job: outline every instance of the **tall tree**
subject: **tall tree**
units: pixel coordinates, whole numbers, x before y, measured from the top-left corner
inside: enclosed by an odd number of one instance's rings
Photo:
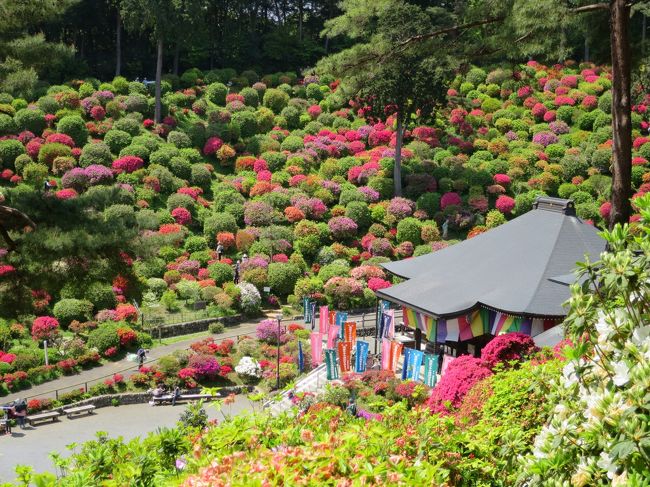
[[[317,72],[330,73],[342,80],[340,87],[348,97],[356,98],[367,107],[368,114],[380,118],[394,114],[396,138],[393,175],[395,196],[402,195],[401,172],[401,152],[405,129],[415,115],[424,119],[433,113],[438,103],[443,101],[446,91],[446,82],[458,66],[458,61],[448,54],[444,46],[449,40],[446,35],[423,37],[433,29],[448,30],[456,23],[456,17],[453,12],[442,8],[424,8],[399,0],[346,0],[341,3],[342,15],[327,22],[324,34],[330,37],[345,34],[357,42],[354,46],[321,60],[317,66]]]

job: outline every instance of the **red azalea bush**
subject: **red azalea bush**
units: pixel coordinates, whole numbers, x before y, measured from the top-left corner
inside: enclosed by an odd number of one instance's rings
[[[433,413],[437,413],[446,414],[452,409],[458,408],[468,391],[479,381],[491,375],[492,371],[487,366],[483,360],[467,355],[463,355],[453,360],[449,365],[440,381],[433,390],[429,400],[428,405]]]
[[[117,332],[120,342],[120,346],[127,347],[133,344],[137,339],[137,333],[130,328],[117,328]]]
[[[124,172],[129,173],[133,172],[139,169],[144,166],[144,161],[140,157],[128,155],[115,160],[112,164],[112,168],[118,173]]]
[[[110,347],[104,351],[104,356],[108,358],[111,358],[117,355],[118,351],[117,347],[113,346],[111,347]]]
[[[36,341],[46,340],[51,341],[59,337],[60,333],[59,322],[55,318],[48,316],[43,316],[35,319],[32,325],[31,334],[32,332],[32,338]]]
[[[507,363],[514,360],[520,361],[529,357],[540,350],[535,344],[531,337],[522,333],[514,332],[497,336],[486,345],[481,352],[481,358],[490,369],[500,363]]]
[[[71,374],[75,372],[75,368],[78,364],[76,360],[71,358],[60,361],[58,362],[57,363],[57,367],[65,374]]]

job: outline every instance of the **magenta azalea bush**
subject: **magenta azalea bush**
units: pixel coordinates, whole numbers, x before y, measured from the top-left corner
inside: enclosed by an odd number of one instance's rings
[[[432,412],[446,414],[452,409],[459,407],[464,397],[476,383],[492,374],[492,372],[485,362],[481,359],[466,355],[462,355],[452,360],[441,379],[433,390],[428,405]]]
[[[497,336],[492,340],[481,350],[481,359],[491,368],[500,363],[507,364],[512,361],[519,361],[524,360],[540,350],[529,335],[517,332],[513,332]]]

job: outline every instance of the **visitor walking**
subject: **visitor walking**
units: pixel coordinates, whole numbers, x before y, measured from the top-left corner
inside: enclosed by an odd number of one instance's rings
[[[218,260],[221,261],[223,255],[224,249],[223,245],[222,245],[221,241],[218,241],[216,249]]]
[[[234,268],[234,283],[237,284],[239,283],[240,271],[240,260],[237,260],[235,265]]]
[[[11,425],[14,415],[13,413],[14,409],[13,410],[13,405],[9,404],[10,405],[2,406],[2,408],[4,411],[4,433],[12,436]]]
[[[246,253],[245,252],[242,256],[241,261],[243,263],[247,262],[248,261],[248,257]]]
[[[146,350],[140,347],[136,353],[137,355],[138,366],[138,370],[143,366],[145,358],[146,358]]]
[[[172,406],[176,406],[175,405],[176,400],[180,397],[181,393],[180,388],[178,385],[176,385],[172,393]]]
[[[18,424],[21,429],[25,429],[25,420],[27,413],[27,403],[25,399],[19,399],[16,403],[13,408],[13,413],[17,420]]]

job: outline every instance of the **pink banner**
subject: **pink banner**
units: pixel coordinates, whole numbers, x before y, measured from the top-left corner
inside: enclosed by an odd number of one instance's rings
[[[444,354],[441,369],[441,377],[445,372],[446,370],[449,365],[456,357],[454,357],[450,355]]]
[[[327,347],[330,349],[334,348],[335,342],[338,336],[338,333],[339,327],[335,325],[334,326],[330,326],[328,332]]]
[[[314,332],[310,334],[311,343],[311,347],[312,365],[319,365],[322,361],[322,341],[323,335],[320,333]]]
[[[328,323],[329,319],[328,306],[321,306],[319,316],[319,332],[325,335],[328,333]]]
[[[382,370],[389,370],[391,361],[390,363],[391,342],[387,339],[382,339],[381,356],[381,366]]]

